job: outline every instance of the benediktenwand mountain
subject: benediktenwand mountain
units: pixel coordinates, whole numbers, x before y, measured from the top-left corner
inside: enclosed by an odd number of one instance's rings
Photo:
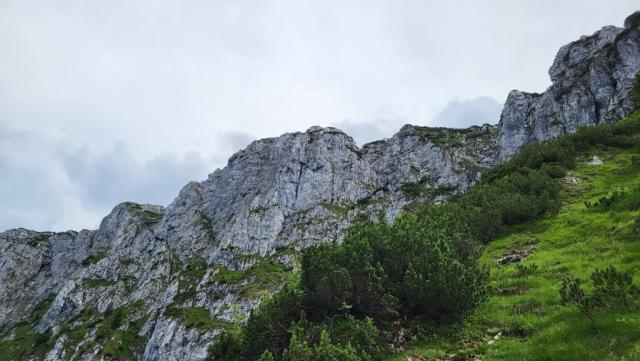
[[[548,72],[553,83],[542,95],[513,90],[508,97],[498,124],[475,126],[465,129],[434,128],[406,125],[392,137],[358,147],[350,136],[335,128],[313,127],[305,131],[255,141],[231,157],[225,168],[215,170],[205,181],[188,183],[168,207],[130,203],[118,204],[97,229],[56,233],[14,229],[0,233],[0,333],[8,341],[21,332],[45,339],[51,346],[42,354],[44,360],[113,360],[108,350],[110,338],[104,336],[103,326],[107,321],[118,325],[121,333],[130,332],[131,343],[127,346],[132,358],[142,360],[196,361],[206,359],[209,348],[229,323],[244,322],[249,312],[282,286],[286,274],[299,267],[299,252],[312,245],[342,239],[346,228],[359,220],[388,221],[418,203],[445,201],[451,195],[466,191],[489,168],[512,157],[525,143],[563,136],[581,126],[615,122],[632,112],[629,94],[640,69],[640,12],[627,17],[622,28],[609,26],[562,47]],[[195,308],[208,312],[210,320],[206,327],[195,327],[176,315],[180,309]],[[115,315],[125,315],[129,328],[120,327]]]

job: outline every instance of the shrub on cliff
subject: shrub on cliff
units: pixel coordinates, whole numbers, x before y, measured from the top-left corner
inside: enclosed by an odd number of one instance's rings
[[[630,93],[630,98],[633,106],[635,110],[640,110],[640,72],[637,72],[634,84]]]

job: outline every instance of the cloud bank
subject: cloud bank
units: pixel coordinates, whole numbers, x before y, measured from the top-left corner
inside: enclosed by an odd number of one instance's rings
[[[405,123],[436,126],[464,126],[477,122],[496,122],[494,98],[500,104],[512,88],[542,92],[549,84],[547,70],[559,47],[607,24],[620,24],[637,6],[637,0],[543,0],[534,2],[494,0],[481,1],[361,0],[349,1],[273,0],[189,0],[1,0],[0,5],[0,199],[0,229],[19,226],[41,229],[94,227],[115,203],[125,200],[166,204],[188,180],[204,178],[251,138],[270,137],[316,125],[335,125],[352,134],[359,144],[392,135]]]
[[[197,152],[189,152],[185,154],[165,153],[146,159],[140,159],[123,143],[114,143],[111,149],[98,152],[85,142],[78,142],[65,136],[56,136],[36,131],[16,130],[0,126],[0,199],[3,206],[0,210],[0,229],[6,229],[25,224],[38,230],[61,230],[97,227],[99,220],[116,204],[125,201],[166,205],[171,202],[183,185],[192,180],[201,180],[217,167],[224,166],[226,157],[236,150],[248,144],[252,138],[244,133],[221,134],[216,136],[219,152],[212,156],[206,156]]]

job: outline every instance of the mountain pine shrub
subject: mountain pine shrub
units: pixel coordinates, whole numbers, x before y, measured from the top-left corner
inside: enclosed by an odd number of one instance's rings
[[[637,310],[640,305],[640,286],[633,285],[633,278],[630,272],[618,271],[614,266],[609,266],[608,268],[600,270],[598,269],[593,272],[590,277],[593,288],[590,293],[586,292],[581,285],[581,280],[570,277],[565,278],[559,290],[562,304],[565,305],[574,305],[587,317],[593,320],[594,312],[599,309],[604,309],[627,312]]]

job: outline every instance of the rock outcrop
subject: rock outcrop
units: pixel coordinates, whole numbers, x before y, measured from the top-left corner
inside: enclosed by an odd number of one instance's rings
[[[123,203],[115,207],[95,231],[55,233],[13,229],[0,234],[0,338],[13,341],[18,329],[47,336],[47,360],[105,360],[120,358],[147,360],[203,360],[215,339],[233,323],[242,322],[261,300],[282,286],[297,266],[299,250],[317,243],[340,240],[347,226],[365,220],[392,219],[408,206],[420,202],[441,202],[453,193],[462,192],[479,179],[483,170],[514,154],[522,144],[563,134],[583,125],[617,120],[631,110],[627,96],[633,79],[640,68],[639,14],[629,17],[624,29],[609,27],[562,48],[551,69],[552,86],[543,95],[511,92],[498,126],[485,125],[461,129],[431,128],[407,125],[392,137],[358,147],[350,136],[335,128],[313,127],[309,130],[256,141],[230,158],[227,167],[214,171],[205,181],[188,183],[168,207]]]
[[[636,75],[640,70],[640,12],[636,12],[626,19],[623,28],[607,26],[596,32],[564,46],[560,49],[549,71],[552,84],[543,94],[527,93],[515,90],[509,93],[500,121],[500,161],[506,160],[518,151],[521,146],[529,142],[543,140],[575,131],[578,127],[616,121],[630,113],[632,106],[628,95],[634,83]]]
[[[241,322],[262,298],[280,287],[297,264],[297,253],[309,245],[341,239],[346,226],[364,219],[392,218],[406,206],[416,202],[441,201],[448,195],[465,190],[480,177],[482,170],[495,164],[497,157],[497,127],[488,125],[466,129],[427,128],[408,125],[391,138],[357,147],[352,138],[336,128],[313,127],[306,131],[256,141],[230,158],[227,166],[210,174],[206,181],[188,183],[168,207],[121,203],[102,221],[99,230],[53,234],[14,229],[0,234],[0,325],[9,330],[5,337],[11,338],[11,329],[38,307],[46,311],[33,325],[34,332],[53,330],[52,348],[47,359],[110,359],[109,342],[116,342],[125,332],[132,332],[140,344],[129,352],[138,360],[203,360],[209,346],[230,323]],[[115,313],[128,320],[114,330],[105,331],[100,325],[111,320]]]

